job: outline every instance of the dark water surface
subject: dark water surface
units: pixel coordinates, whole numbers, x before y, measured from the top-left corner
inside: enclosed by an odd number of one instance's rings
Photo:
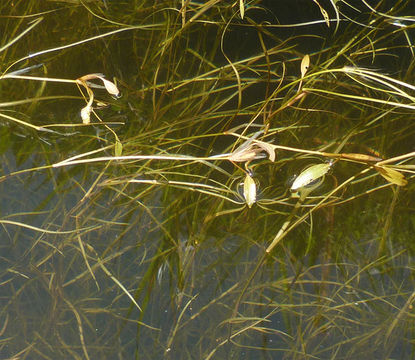
[[[0,109],[0,359],[410,359],[415,357],[414,332],[414,154],[414,23],[411,1],[379,1],[339,4],[341,22],[336,33],[336,14],[331,2],[319,2],[333,20],[327,25],[316,1],[290,2],[281,12],[271,1],[245,1],[245,17],[241,19],[239,2],[69,0],[65,1],[7,1],[0,5],[1,50]],[[316,190],[309,195],[299,209],[289,190],[291,177],[311,165],[330,160],[320,152],[356,153],[386,159],[402,156],[389,164],[401,183],[382,177],[372,161],[337,161]],[[205,158],[234,151],[242,142],[226,131],[251,136],[261,130],[258,140],[299,150],[277,150],[274,163],[265,156],[247,165],[257,187],[256,202],[248,208],[243,195],[244,163]],[[75,79],[98,72],[117,84],[122,96],[114,98],[102,88],[90,87],[94,94],[92,124],[82,124],[80,112],[90,98],[82,85],[56,79]],[[270,254],[264,256],[266,249],[288,220],[288,231]],[[310,53],[311,65],[300,86],[301,58]],[[76,156],[80,159],[106,158],[100,161],[55,166],[60,162]],[[150,156],[144,159],[110,159],[113,155]],[[343,66],[358,68],[371,73],[345,73]]]

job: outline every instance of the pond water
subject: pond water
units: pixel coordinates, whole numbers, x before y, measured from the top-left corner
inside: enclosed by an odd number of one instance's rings
[[[132,1],[72,0],[42,1],[4,1],[1,8],[0,149],[0,310],[0,359],[361,359],[409,359],[414,357],[414,197],[414,64],[415,19],[408,1],[295,2],[281,10],[271,1]],[[289,189],[300,173],[306,178],[297,195]],[[81,118],[81,110],[91,118]]]

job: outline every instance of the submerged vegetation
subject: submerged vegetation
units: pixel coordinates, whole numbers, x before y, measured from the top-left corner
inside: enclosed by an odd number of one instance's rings
[[[0,5],[0,24],[3,36],[0,46],[1,204],[0,359],[170,359],[355,359],[359,358],[398,359],[414,357],[414,226],[415,128],[412,121],[415,113],[415,17],[409,1],[301,1],[286,10],[267,0],[204,1],[178,0],[119,1],[99,0],[7,1]]]

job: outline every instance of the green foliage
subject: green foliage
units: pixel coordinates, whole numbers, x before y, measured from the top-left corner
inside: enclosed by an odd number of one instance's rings
[[[57,1],[7,1],[1,5],[0,83],[1,233],[0,359],[23,358],[144,358],[199,359],[239,358],[342,359],[363,358],[412,358],[413,352],[413,232],[414,127],[411,122],[415,108],[413,24],[406,1],[396,1],[392,9],[382,0],[374,10],[366,1],[349,2],[310,0],[286,17],[284,11],[264,1],[134,1],[63,0]],[[303,195],[293,198],[290,188]],[[301,174],[293,184],[288,178]]]

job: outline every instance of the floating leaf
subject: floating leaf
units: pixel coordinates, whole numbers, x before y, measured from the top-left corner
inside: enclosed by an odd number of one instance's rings
[[[328,14],[326,10],[321,6],[317,0],[313,0],[319,7],[321,14],[322,14],[325,21],[328,27],[330,27],[330,19]]]
[[[301,63],[301,77],[304,77],[306,73],[308,70],[310,63],[310,59],[309,55],[305,55],[302,60]]]
[[[85,86],[86,86],[86,81],[97,79],[101,80],[103,83],[105,88],[109,94],[119,98],[120,92],[116,85],[112,82],[104,78],[104,75],[100,73],[94,73],[92,74],[88,74],[81,77],[76,80],[81,83]]]
[[[84,86],[88,94],[89,98],[87,105],[83,108],[81,110],[81,117],[84,124],[89,124],[90,122],[90,115],[92,111],[92,106],[94,98],[94,95],[92,90],[86,85],[85,81],[81,80],[78,79],[78,83],[83,86]]]
[[[301,63],[300,68],[301,74],[301,78],[298,89],[298,92],[300,92],[303,83],[303,79],[309,68],[310,63],[310,59],[309,55],[305,55],[302,60]],[[306,94],[304,93],[300,93],[301,97],[304,96],[301,94]],[[296,98],[294,102],[296,101],[297,97]],[[286,105],[289,106],[291,105]]]
[[[114,96],[119,98],[120,92],[116,85],[112,82],[106,79],[102,78],[101,79],[103,82],[106,89],[109,94]]]
[[[230,154],[229,159],[230,161],[237,162],[244,162],[251,161],[257,158],[258,158],[258,154],[262,152],[262,149],[253,147],[252,143],[250,146],[236,149],[233,153]]]
[[[117,137],[115,144],[115,156],[121,156],[122,154],[123,148],[122,144]]]
[[[389,182],[395,184],[399,186],[404,186],[408,183],[403,174],[396,170],[383,166],[377,166],[375,165],[374,167],[379,174]]]
[[[269,159],[270,160],[273,162],[275,161],[275,150],[273,146],[272,145],[262,141],[255,141],[255,145],[257,146],[268,153]]]
[[[239,3],[241,17],[243,20],[245,11],[244,4],[244,0],[240,0]]]
[[[229,156],[229,160],[235,162],[247,162],[263,157],[259,154],[263,151],[267,152],[270,160],[273,162],[275,161],[275,151],[272,145],[265,142],[256,140],[253,143],[253,139],[250,139],[245,142],[239,147]]]
[[[328,172],[332,165],[331,163],[323,163],[319,164],[313,165],[307,168],[297,176],[294,182],[291,187],[291,191],[300,191],[305,188],[309,188],[313,190],[315,185],[320,185],[319,179],[321,179]]]
[[[246,175],[243,186],[243,193],[245,200],[245,201],[249,208],[253,207],[252,206],[256,201],[256,185],[254,179],[248,174],[246,174]]]

